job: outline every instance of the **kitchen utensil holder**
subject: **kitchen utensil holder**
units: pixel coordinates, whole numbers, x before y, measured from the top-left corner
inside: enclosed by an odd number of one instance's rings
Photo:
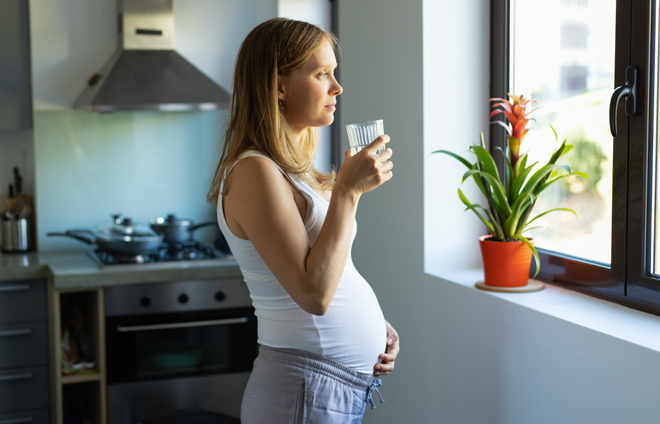
[[[24,219],[3,219],[1,224],[2,232],[2,251],[7,252],[26,252],[29,248],[29,223],[27,219],[23,218]]]

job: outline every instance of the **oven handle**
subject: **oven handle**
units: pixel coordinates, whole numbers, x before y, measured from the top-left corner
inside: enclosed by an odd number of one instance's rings
[[[178,323],[172,323],[136,326],[118,326],[116,331],[123,332],[129,332],[144,331],[168,329],[184,328],[208,326],[221,325],[236,324],[245,323],[250,320],[246,317],[241,317],[239,318],[233,318],[213,320]]]

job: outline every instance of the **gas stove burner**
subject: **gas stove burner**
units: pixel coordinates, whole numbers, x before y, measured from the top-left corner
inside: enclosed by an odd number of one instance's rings
[[[104,265],[114,265],[158,263],[177,261],[190,261],[208,259],[216,259],[225,256],[212,247],[196,241],[191,240],[181,243],[163,243],[154,253],[146,255],[117,255],[102,251],[97,249],[94,253],[95,257]]]
[[[115,256],[115,260],[119,263],[125,264],[134,263],[141,263],[150,262],[150,260],[149,256],[143,255],[135,255],[133,256]]]
[[[109,253],[101,250],[97,249],[94,253],[99,260],[105,265],[126,264],[140,264],[156,262],[154,255],[122,255]]]

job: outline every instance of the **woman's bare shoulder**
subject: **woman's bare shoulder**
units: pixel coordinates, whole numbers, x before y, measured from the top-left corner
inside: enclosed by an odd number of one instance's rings
[[[228,192],[231,192],[231,188],[237,187],[241,191],[253,187],[257,189],[261,189],[275,185],[286,183],[286,179],[280,169],[269,159],[259,156],[250,156],[239,161],[234,167],[227,178]]]

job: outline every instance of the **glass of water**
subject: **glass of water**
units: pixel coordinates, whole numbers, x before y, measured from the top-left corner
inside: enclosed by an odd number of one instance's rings
[[[349,143],[353,153],[357,153],[372,142],[378,137],[384,134],[383,119],[371,121],[346,125]],[[384,146],[379,149],[377,153],[383,152]]]

